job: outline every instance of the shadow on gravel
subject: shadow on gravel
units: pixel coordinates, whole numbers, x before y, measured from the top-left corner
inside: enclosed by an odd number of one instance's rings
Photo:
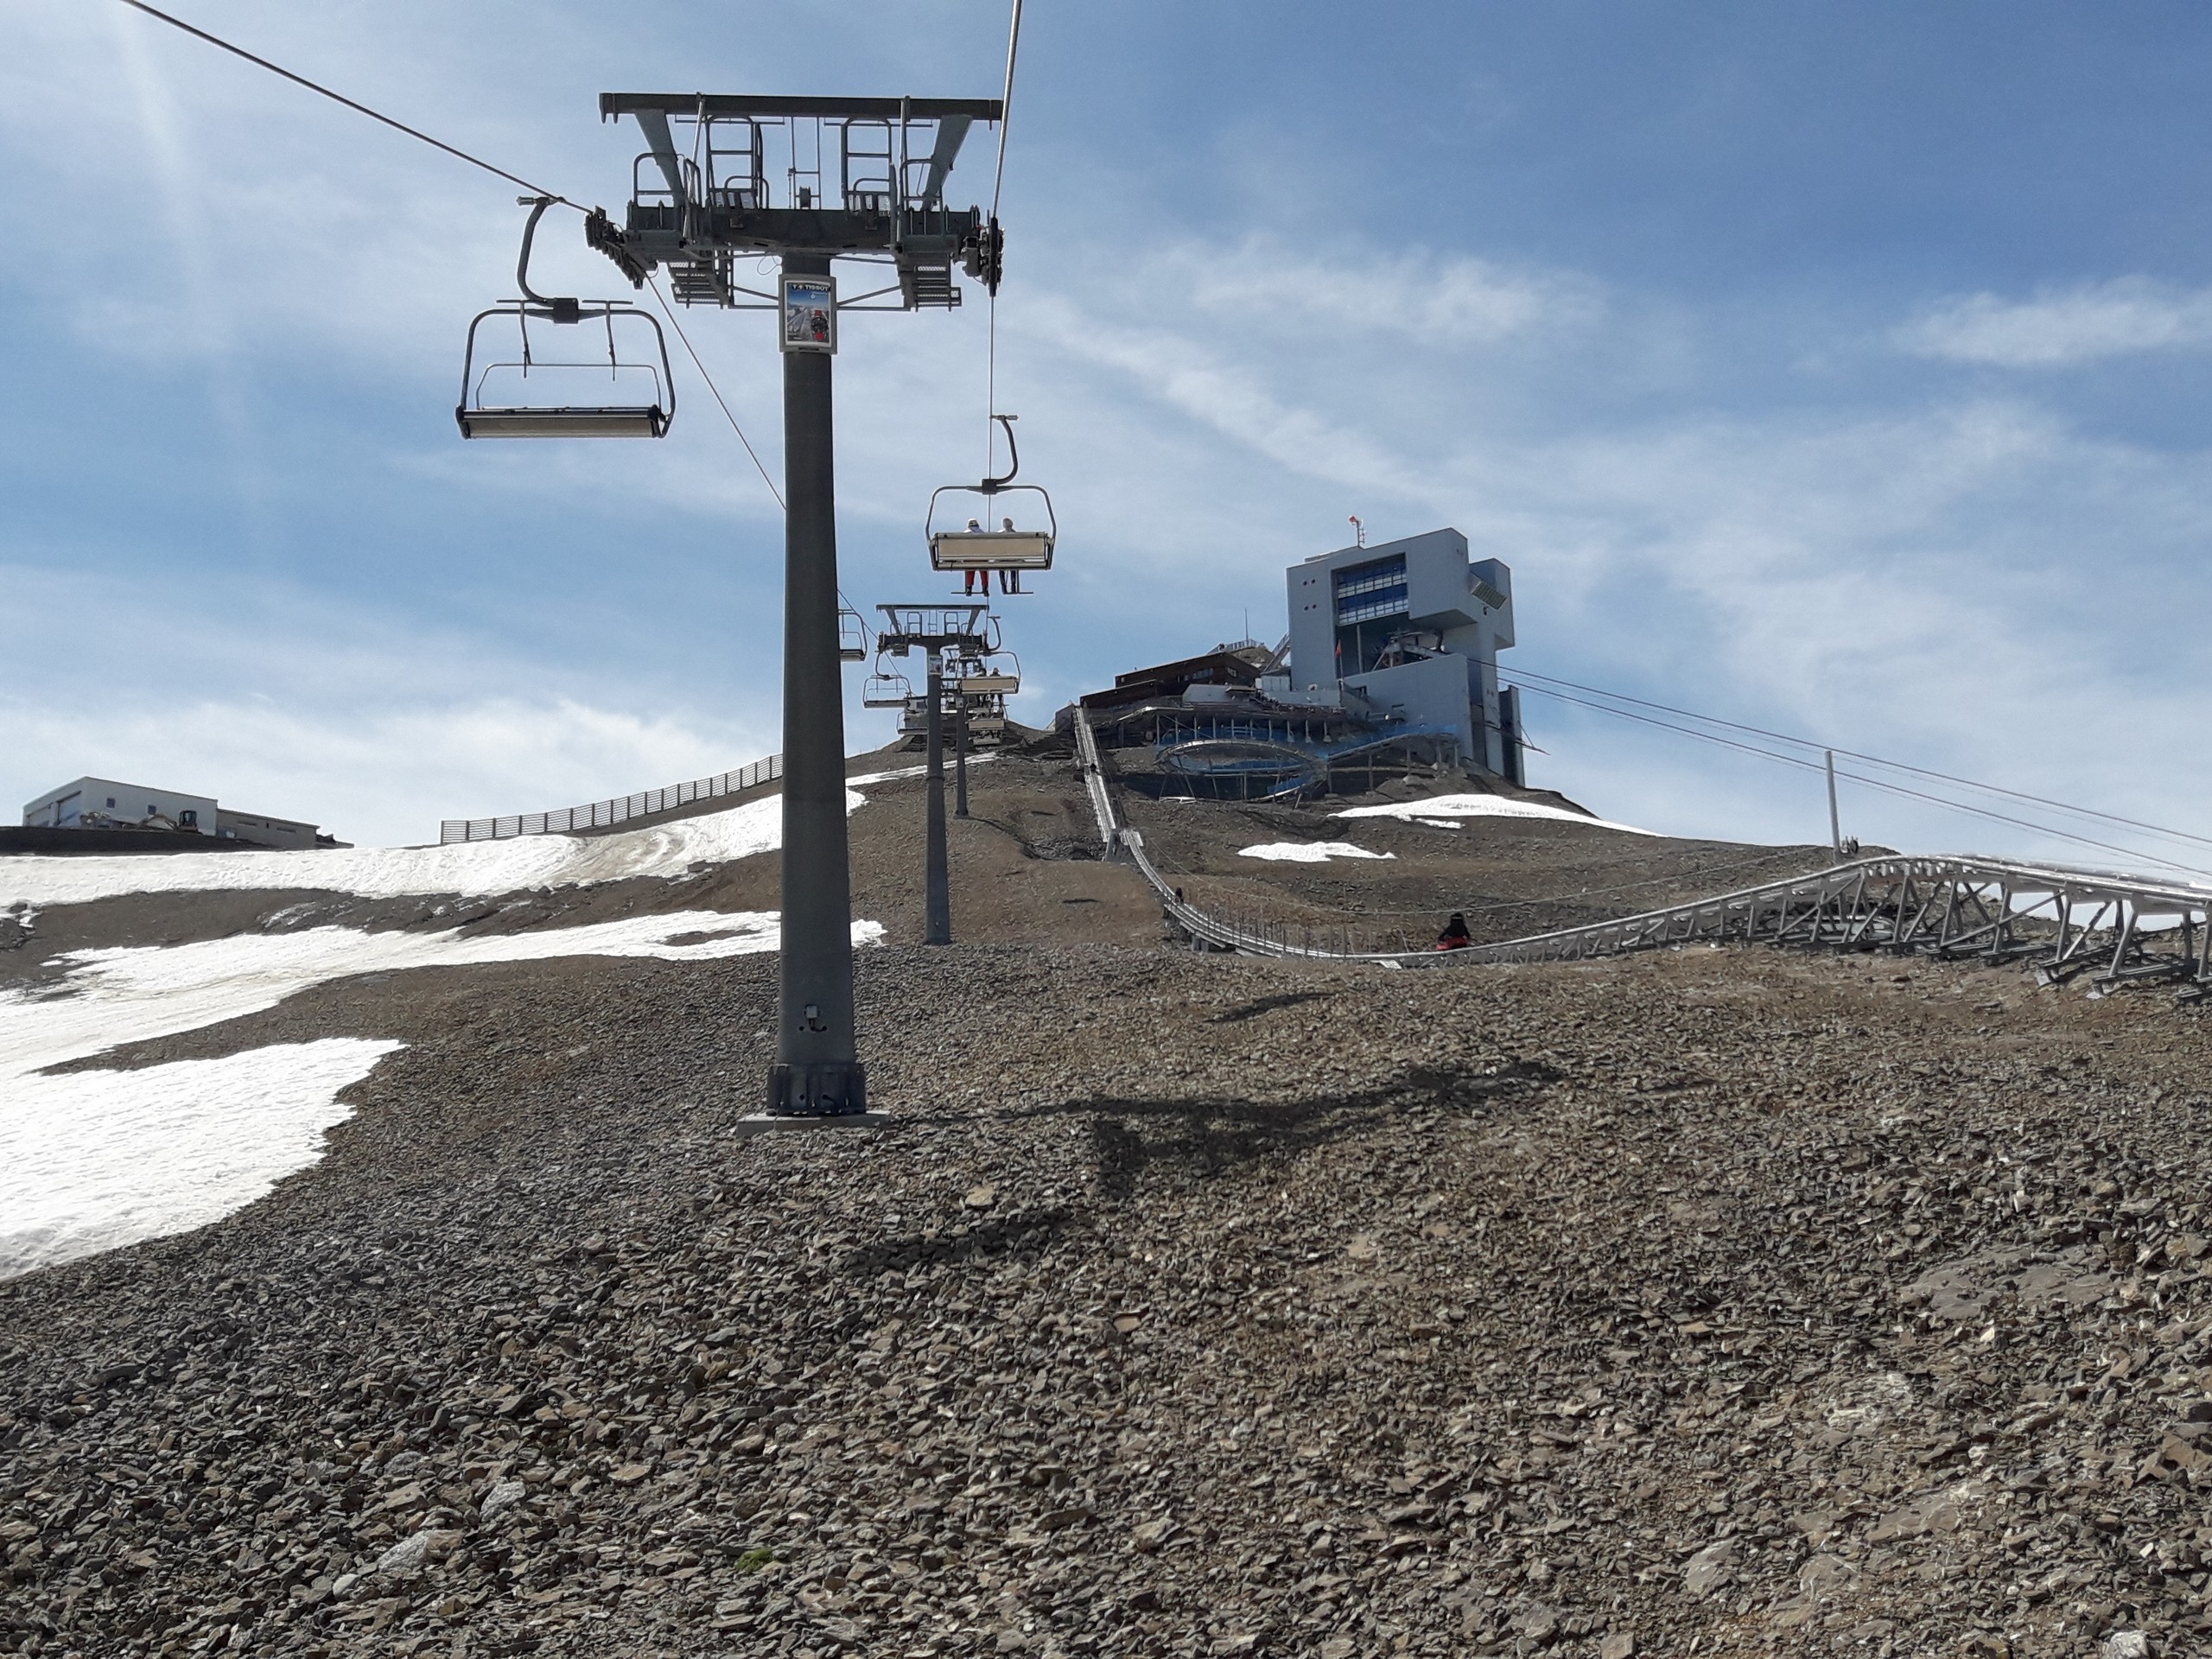
[[[1156,1166],[1205,1177],[1271,1155],[1299,1156],[1389,1116],[1414,1109],[1473,1109],[1533,1092],[1562,1075],[1541,1062],[1519,1060],[1488,1071],[1420,1067],[1378,1087],[1340,1096],[1278,1103],[1218,1097],[1192,1099],[1136,1099],[1109,1097],[1070,1102],[1017,1115],[1023,1116],[1090,1116],[1102,1198],[1120,1203],[1132,1198],[1145,1171]]]
[[[842,1265],[846,1272],[869,1276],[890,1269],[906,1269],[922,1265],[996,1256],[1027,1248],[1041,1247],[1061,1231],[1074,1217],[1064,1207],[1014,1213],[943,1230],[933,1230],[883,1241],[849,1253]]]
[[[1210,1017],[1206,1023],[1216,1025],[1238,1023],[1271,1012],[1311,1001],[1328,999],[1338,994],[1332,991],[1306,991],[1281,994],[1260,999],[1250,1003],[1220,1012]]]

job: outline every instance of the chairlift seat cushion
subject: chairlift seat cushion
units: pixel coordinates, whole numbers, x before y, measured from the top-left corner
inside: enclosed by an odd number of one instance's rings
[[[1019,692],[1020,683],[1018,676],[1001,674],[985,674],[961,677],[957,683],[957,690],[963,694],[1011,694]]]
[[[463,438],[664,437],[669,427],[669,416],[658,405],[639,406],[597,406],[461,408],[455,411]]]
[[[943,572],[984,569],[1049,570],[1052,567],[1055,539],[1047,532],[1027,531],[939,531],[930,537],[933,569]]]

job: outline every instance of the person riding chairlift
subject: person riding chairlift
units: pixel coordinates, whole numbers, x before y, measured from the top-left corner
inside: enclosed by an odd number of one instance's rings
[[[1472,940],[1463,913],[1453,912],[1438,938],[1433,949],[1441,952],[1471,946]]]
[[[976,596],[976,577],[982,578],[981,595],[988,599],[990,594],[990,570],[963,570],[963,596]],[[1011,594],[1022,593],[1019,570],[1007,569],[999,572],[1002,592]],[[970,518],[966,525],[969,533],[982,534],[982,526],[978,518]],[[1015,527],[1010,517],[1002,519],[1002,530],[1011,534]]]

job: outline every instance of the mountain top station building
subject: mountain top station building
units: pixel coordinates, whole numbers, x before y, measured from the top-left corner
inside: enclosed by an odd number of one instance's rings
[[[1497,652],[1514,645],[1510,569],[1495,559],[1471,563],[1466,537],[1449,527],[1376,546],[1354,546],[1307,558],[1287,571],[1290,630],[1273,651],[1255,639],[1222,645],[1204,655],[1122,673],[1112,689],[1084,696],[1079,709],[1103,744],[1122,752],[1116,768],[1125,784],[1208,798],[1276,799],[1371,789],[1388,776],[1416,767],[1524,788],[1517,691],[1499,686]],[[1148,744],[1149,763],[1126,753]]]
[[[1523,782],[1517,690],[1499,687],[1497,652],[1515,644],[1510,569],[1497,559],[1471,563],[1466,537],[1449,527],[1373,546],[1352,546],[1310,557],[1287,572],[1289,618],[1288,685],[1302,694],[1341,692],[1351,704],[1430,733],[1455,736],[1461,766],[1518,785]]]

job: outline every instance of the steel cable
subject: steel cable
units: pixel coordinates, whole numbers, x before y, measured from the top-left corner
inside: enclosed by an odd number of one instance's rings
[[[476,167],[525,188],[533,194],[582,212],[588,212],[578,203],[441,140],[173,16],[140,0],[121,0],[123,3],[262,68]]]
[[[1815,750],[1824,750],[1862,762],[1995,795],[2177,839],[2212,847],[2212,838],[2071,804],[1808,740],[1592,687],[1517,666],[1508,671],[1516,680],[1536,680],[1609,699]]]
[[[1960,802],[1883,779],[1838,770],[1836,778],[2078,844],[2143,860],[2190,874],[2212,876],[2211,871],[2133,848],[2094,839],[2046,824]],[[1670,731],[1817,773],[1825,772],[1821,763],[1753,745],[1573,696],[1538,685],[1525,683],[1523,689],[1571,704]]]

